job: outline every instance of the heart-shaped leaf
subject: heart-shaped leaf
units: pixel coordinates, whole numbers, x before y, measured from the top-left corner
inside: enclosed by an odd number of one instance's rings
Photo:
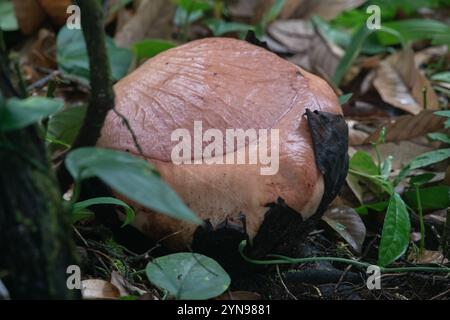
[[[223,268],[214,260],[206,256],[194,253],[177,253],[158,258],[149,263],[146,268],[146,273],[149,280],[155,285],[162,289],[166,290],[177,299],[186,300],[197,300],[208,299],[219,296],[227,289],[230,283],[230,278]]]
[[[6,101],[5,107],[0,108],[0,131],[7,131],[20,129],[37,122],[47,117],[61,109],[64,105],[63,101],[55,99],[40,97],[31,97],[24,99],[12,98]]]
[[[64,26],[59,32],[57,38],[57,59],[59,68],[67,73],[87,79],[89,78],[89,60],[82,30],[73,29],[71,30]],[[111,71],[113,80],[118,80],[126,75],[133,55],[129,49],[117,47],[112,39],[108,37],[106,39],[106,47],[110,61]]]
[[[398,193],[393,193],[390,199],[384,222],[381,239],[379,250],[378,264],[383,267],[392,263],[405,253],[409,243],[411,226],[408,212],[405,204]]]

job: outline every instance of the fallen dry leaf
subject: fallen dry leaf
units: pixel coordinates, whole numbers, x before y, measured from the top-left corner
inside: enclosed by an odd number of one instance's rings
[[[281,19],[298,18],[308,19],[315,15],[319,16],[326,20],[331,20],[336,17],[342,12],[359,6],[365,2],[364,0],[286,0],[285,5],[280,15]],[[256,13],[256,20],[260,19],[264,13],[273,5],[275,0],[260,0],[261,3]]]
[[[270,48],[274,51],[281,53],[289,53],[294,55],[286,59],[291,62],[298,65],[307,70],[322,76],[329,80],[335,72],[338,65],[344,53],[342,49],[331,42],[317,30],[315,29],[309,21],[305,20],[296,19],[294,20],[280,20],[273,23],[268,29],[268,34],[267,41]]]
[[[424,109],[423,88],[427,88],[427,109],[438,109],[438,99],[430,83],[415,65],[414,56],[414,52],[410,49],[406,49],[392,55],[380,62],[374,82],[375,87],[384,101],[400,109],[413,114],[418,114]]]
[[[120,291],[116,286],[109,282],[103,280],[97,279],[89,279],[87,280],[83,280],[81,284],[82,284],[81,292],[83,299],[89,300],[96,299],[116,299],[120,297]]]
[[[450,262],[444,257],[444,256],[442,252],[438,251],[424,250],[425,251],[421,254],[416,254],[412,251],[409,256],[409,260],[417,264],[442,264]]]
[[[23,34],[31,34],[38,30],[41,25],[46,18],[46,14],[43,8],[39,4],[36,0],[13,0],[13,2],[15,13],[20,29]]]
[[[262,298],[260,294],[254,292],[244,291],[227,291],[215,299],[218,300],[261,300]]]
[[[111,278],[110,282],[116,287],[118,288],[121,297],[125,296],[129,296],[135,294],[139,295],[139,296],[143,295],[147,292],[135,286],[130,283],[119,273],[115,271],[114,270],[111,274]]]
[[[170,1],[164,0],[141,0],[134,16],[124,25],[122,29],[117,32],[115,39],[117,45],[123,47],[128,47],[138,41],[151,38],[166,39],[170,37],[172,30],[171,24],[175,11],[175,4]]]
[[[60,0],[56,1],[52,0],[13,0],[14,9],[21,32],[25,34],[31,34],[37,31],[47,17],[50,17],[52,23],[57,26],[61,26],[66,22],[68,15],[66,12],[68,6],[72,4],[72,0]]]
[[[444,118],[434,115],[432,110],[424,110],[416,115],[407,115],[389,119],[386,123],[382,124],[379,129],[369,136],[367,138],[364,143],[368,144],[374,141],[377,141],[383,127],[386,128],[385,142],[397,142],[405,140],[409,140],[433,132],[439,131],[443,128]]]
[[[347,207],[339,207],[337,208],[329,209],[322,218],[331,227],[340,235],[341,235],[354,250],[359,253],[361,252],[362,246],[366,236],[366,228],[363,222],[358,214],[354,209]]]

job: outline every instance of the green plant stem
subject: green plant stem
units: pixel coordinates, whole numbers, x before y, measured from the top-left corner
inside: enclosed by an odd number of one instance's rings
[[[423,211],[420,194],[418,185],[415,188],[419,214],[420,226],[421,239],[420,240],[420,254],[422,254],[424,252],[425,248],[425,226],[424,222]]]
[[[300,264],[321,261],[338,262],[351,265],[358,267],[362,269],[366,269],[371,266],[375,265],[365,262],[363,262],[350,259],[335,257],[319,257],[297,258],[292,258],[280,255],[270,255],[270,256],[278,259],[273,260],[258,260],[252,259],[248,257],[244,254],[244,250],[248,241],[243,240],[239,246],[239,251],[243,259],[248,262],[253,264],[262,265],[294,264]],[[422,272],[437,272],[450,273],[450,268],[444,267],[400,267],[396,268],[388,267],[384,267],[378,266],[381,272],[388,273]]]
[[[14,68],[17,75],[19,87],[22,99],[28,97],[28,94],[27,87],[23,78],[21,70],[18,62],[14,62]]]

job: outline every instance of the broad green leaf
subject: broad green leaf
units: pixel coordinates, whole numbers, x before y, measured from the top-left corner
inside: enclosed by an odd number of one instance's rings
[[[77,149],[69,153],[65,162],[67,168],[76,181],[94,177],[98,178],[119,193],[131,200],[141,204],[148,208],[173,217],[197,224],[201,223],[200,219],[186,206],[178,196],[154,171],[153,167],[146,161],[133,156],[128,153],[106,149],[89,147]]]
[[[412,161],[401,170],[395,181],[395,186],[401,181],[408,176],[408,175],[412,170],[426,167],[440,162],[450,158],[450,149],[437,149],[439,150],[432,151],[421,155],[412,160]]]
[[[450,83],[450,72],[448,71],[445,72],[437,73],[432,76],[431,75],[431,80],[435,81],[442,82]]]
[[[430,133],[429,135],[428,133],[428,138],[432,140],[439,141],[444,142],[442,143],[450,144],[450,135],[442,133]]]
[[[40,97],[31,97],[24,99],[12,98],[6,101],[5,106],[0,109],[0,131],[7,131],[20,129],[37,122],[55,113],[62,108],[64,104],[62,100]]]
[[[450,26],[438,21],[429,19],[407,19],[409,20],[404,20],[388,22],[383,23],[383,26],[395,30],[407,41],[430,39],[434,45],[450,44]],[[386,46],[391,45],[398,44],[399,42],[398,38],[386,33],[378,33],[377,35],[381,44]]]
[[[210,258],[196,253],[177,253],[157,258],[147,264],[146,271],[147,277],[153,284],[162,289],[168,291],[170,295],[180,300],[200,300],[213,298],[220,295],[229,287],[230,281],[230,277],[217,262]]]
[[[172,48],[176,47],[176,44],[168,41],[162,40],[143,40],[145,41],[138,42],[133,45],[133,50],[138,60],[145,58],[152,58],[160,53]]]
[[[228,22],[221,19],[212,18],[214,19],[209,19],[204,22],[213,33],[214,36],[220,36],[228,33],[235,32],[246,32],[250,30],[254,30],[255,28],[254,26],[242,23],[234,22]]]
[[[0,30],[7,31],[15,31],[19,29],[13,6],[12,1],[6,0],[0,0]]]
[[[189,12],[196,11],[205,11],[213,9],[213,5],[209,2],[205,0],[175,0],[176,4],[180,7]]]
[[[63,146],[70,147],[74,141],[80,129],[84,119],[87,107],[83,105],[83,106],[72,107],[57,113],[51,116],[48,123],[47,136],[47,140],[53,143],[56,143]],[[57,146],[51,146],[52,149],[57,149]]]
[[[449,118],[450,118],[450,110],[442,110],[444,111],[440,111],[434,112],[435,115],[444,117]]]
[[[118,199],[110,197],[99,197],[75,203],[73,206],[72,214],[76,216],[81,212],[84,212],[88,207],[96,205],[115,205],[123,207],[125,209],[126,219],[123,225],[124,226],[132,223],[135,217],[135,213],[133,209],[129,205],[122,201]]]
[[[392,168],[392,162],[393,158],[392,156],[388,156],[381,164],[381,176],[382,176],[387,179],[391,176],[390,175]]]
[[[440,149],[433,151],[429,152],[419,156],[410,162],[409,166],[411,170],[412,170],[429,166],[445,160],[449,158],[450,158],[450,148],[448,149]]]
[[[349,93],[345,94],[341,96],[339,96],[339,102],[341,106],[345,104],[352,98],[353,94],[354,93]]]
[[[411,177],[409,183],[412,186],[420,186],[425,184],[431,181],[435,176],[435,174],[431,173],[425,173],[423,174]]]
[[[378,174],[378,169],[377,165],[373,161],[371,156],[365,152],[361,151],[357,151],[353,156],[350,161],[349,166],[349,174],[354,176],[369,185],[373,191],[377,193],[384,192],[390,194],[393,192],[393,188],[392,184],[388,181],[386,177]]]
[[[409,215],[405,204],[398,193],[393,193],[390,199],[384,222],[381,238],[379,249],[378,265],[383,267],[388,265],[395,261],[405,253],[409,243],[411,227],[410,222]]]
[[[174,22],[175,26],[179,27],[191,24],[196,21],[200,19],[204,16],[204,11],[201,10],[193,11],[189,13],[184,9],[181,7],[177,7],[174,18]]]
[[[89,60],[82,30],[75,29],[71,30],[64,26],[59,32],[57,38],[57,58],[59,69],[67,73],[88,79],[89,77]],[[132,59],[132,54],[129,49],[117,47],[114,42],[110,37],[106,37],[106,46],[111,68],[111,73],[113,80],[117,81],[126,75]]]
[[[357,151],[352,157],[349,164],[349,168],[369,175],[378,175],[378,168],[376,164],[374,162],[371,156],[367,153],[363,151]]]
[[[444,209],[450,207],[450,187],[446,186],[436,186],[432,187],[419,189],[419,197],[420,195],[422,209],[427,210],[433,210]],[[416,189],[405,192],[404,197],[407,204],[413,208],[417,209],[418,207],[417,199],[416,194]]]
[[[386,201],[382,202],[381,202],[370,204],[365,204],[355,209],[356,212],[361,215],[367,215],[369,212],[369,210],[372,210],[376,212],[384,212],[388,206],[389,203]]]

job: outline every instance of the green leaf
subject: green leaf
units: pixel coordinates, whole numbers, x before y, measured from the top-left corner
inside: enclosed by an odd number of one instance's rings
[[[412,161],[401,170],[395,181],[395,186],[402,180],[407,177],[412,170],[421,168],[429,166],[440,162],[450,158],[450,149],[440,149],[438,150],[432,151],[421,155],[412,160]]]
[[[366,24],[364,24],[353,34],[350,44],[347,48],[345,54],[339,63],[334,75],[332,79],[335,85],[339,86],[346,73],[352,65],[354,61],[359,55],[362,49],[365,42],[372,33],[379,31],[390,34],[399,39],[399,40],[404,46],[404,42],[400,34],[396,31],[391,29],[384,26],[379,30],[367,28]]]
[[[80,129],[84,119],[87,108],[84,104],[83,106],[72,107],[59,112],[50,117],[48,124],[47,135],[47,140],[53,143],[57,142],[56,143],[63,146],[70,147],[74,141]],[[51,146],[52,149],[58,149],[58,146]]]
[[[261,20],[257,25],[255,29],[255,32],[257,37],[261,37],[263,36],[266,29],[269,24],[276,19],[281,12],[285,4],[286,0],[275,0],[275,1],[271,7],[265,12]]]
[[[94,198],[76,203],[73,205],[73,209],[72,214],[77,215],[78,212],[83,211],[87,208],[94,205],[115,205],[123,207],[125,210],[126,215],[126,219],[122,226],[130,224],[134,221],[135,213],[133,209],[129,205],[118,199],[110,197],[97,197],[99,198]]]
[[[352,98],[353,94],[354,93],[347,93],[349,94],[345,94],[341,96],[339,96],[339,102],[341,106],[345,104]]]
[[[411,177],[409,183],[412,186],[420,186],[425,184],[431,181],[435,176],[435,174],[431,173],[425,173],[423,174]]]
[[[176,4],[180,7],[189,12],[198,11],[205,11],[213,9],[213,5],[209,2],[204,0],[175,0]]]
[[[405,204],[401,198],[396,192],[391,196],[385,218],[380,242],[378,264],[383,267],[389,265],[403,255],[406,251],[409,243],[411,226],[408,212]]]
[[[413,41],[418,40],[431,39],[433,45],[441,45],[443,44],[450,45],[450,26],[438,21],[429,19],[409,19],[405,20],[388,22],[383,23],[383,26],[395,30],[407,41]],[[400,43],[400,41],[395,37],[389,34],[383,33],[378,33],[377,35],[381,44],[386,46]]]
[[[7,31],[15,31],[19,29],[13,6],[12,1],[2,0],[0,2],[0,30]]]
[[[82,30],[74,29],[70,31],[65,25],[59,32],[57,38],[57,58],[59,69],[67,73],[88,79],[89,77],[89,60]],[[127,74],[132,58],[132,54],[129,49],[117,47],[114,42],[110,37],[106,37],[106,48],[110,62],[112,77],[114,81],[116,81],[122,78]]]
[[[430,133],[429,135],[428,133],[428,138],[435,141],[440,141],[447,144],[450,144],[450,135],[442,133]]]
[[[445,160],[449,158],[450,158],[450,149],[438,149],[440,150],[435,150],[421,155],[416,158],[410,162],[409,166],[411,170],[412,170],[429,166]]]
[[[392,171],[392,164],[393,158],[392,156],[388,156],[381,164],[381,176],[382,176],[387,179],[390,177],[391,169]]]
[[[374,162],[371,156],[367,153],[363,151],[357,151],[352,157],[349,164],[349,168],[369,175],[378,175],[378,168],[376,164]]]
[[[388,206],[389,203],[386,201],[382,202],[381,202],[370,204],[365,204],[355,209],[356,212],[361,215],[366,215],[370,212],[368,211],[371,210],[378,212],[384,212]]]
[[[434,112],[434,115],[440,116],[448,118],[450,118],[450,110],[442,110],[444,111],[440,111]]]
[[[442,82],[450,83],[450,72],[448,71],[445,72],[437,73],[432,76],[431,75],[431,80],[435,81]]]
[[[254,30],[255,28],[254,26],[242,23],[234,22],[228,22],[221,19],[212,18],[214,19],[209,19],[204,22],[213,33],[214,36],[220,36],[228,33],[235,32],[246,32],[250,30]]]
[[[153,167],[146,161],[133,156],[127,153],[113,150],[89,147],[77,149],[69,153],[65,161],[66,166],[68,170],[77,182],[87,178],[96,177],[121,194],[131,200],[140,203],[146,207],[161,213],[196,224],[201,224],[200,220],[183,202],[178,196],[154,171]]]
[[[168,41],[162,40],[143,40],[145,41],[138,42],[133,45],[133,50],[138,60],[145,58],[152,58],[160,53],[172,48],[176,47],[176,44]]]
[[[87,219],[92,219],[95,217],[95,213],[90,210],[86,208],[82,209],[80,209],[76,211],[73,211],[70,215],[70,219],[72,224],[74,224],[78,222],[79,221]]]
[[[450,207],[450,187],[444,186],[436,186],[432,187],[419,189],[419,197],[420,195],[422,209],[427,210],[437,210],[446,208]],[[418,208],[418,204],[416,194],[416,190],[410,190],[404,193],[404,197],[407,204],[416,210]]]
[[[7,131],[20,129],[37,122],[55,113],[62,108],[64,104],[62,100],[40,97],[31,97],[24,99],[12,98],[6,101],[5,106],[0,109],[0,131]]]
[[[206,256],[194,253],[178,253],[161,257],[149,262],[146,268],[146,273],[149,280],[155,285],[162,289],[168,291],[174,298],[182,300],[200,300],[213,298],[220,295],[229,287],[230,281],[230,277],[216,261]]]

